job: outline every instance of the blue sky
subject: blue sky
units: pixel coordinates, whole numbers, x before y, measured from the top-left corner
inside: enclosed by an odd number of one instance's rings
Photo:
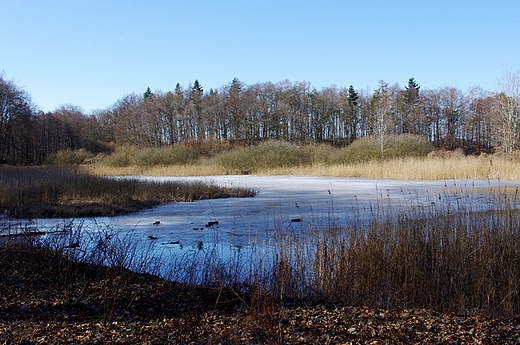
[[[323,1],[291,0],[266,1],[232,0],[223,1],[111,0],[0,0],[0,72],[28,92],[39,109],[50,112],[63,104],[76,104],[88,113],[94,109],[104,109],[129,93],[143,93],[148,86],[153,90],[172,91],[178,82],[185,88],[197,78],[206,90],[220,88],[235,77],[250,85],[258,82],[307,81],[318,90],[331,85],[373,90],[380,79],[403,86],[413,76],[424,90],[453,85],[465,92],[475,85],[489,91],[496,91],[497,81],[505,70],[520,71],[520,1],[443,1]]]

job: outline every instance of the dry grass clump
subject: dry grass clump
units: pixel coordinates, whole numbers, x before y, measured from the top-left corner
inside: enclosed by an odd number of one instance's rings
[[[311,157],[308,151],[307,147],[298,145],[284,141],[273,141],[275,140],[262,143],[256,146],[233,150],[219,155],[216,159],[217,163],[228,173],[233,174],[247,174],[256,173],[262,170],[276,168],[298,167],[299,166],[311,164]]]
[[[201,162],[207,159],[229,151],[231,150],[231,145],[227,142],[219,142],[205,141],[203,142],[191,142],[161,147],[156,147],[138,148],[134,146],[122,146],[118,147],[109,155],[103,159],[103,165],[108,167],[121,168],[129,167],[133,166],[145,169],[154,167],[169,166],[178,166],[197,165]]]
[[[142,208],[152,206],[163,202],[184,201],[235,196],[252,196],[255,192],[239,188],[221,187],[215,184],[202,182],[170,181],[161,182],[140,180],[131,178],[112,178],[90,175],[73,166],[63,167],[56,166],[47,168],[43,167],[20,168],[16,167],[1,167],[0,172],[0,209],[11,215],[18,217],[35,217],[39,216],[74,217],[82,216],[111,215],[136,211]]]
[[[258,171],[258,175],[298,175],[344,177],[407,180],[440,180],[487,179],[520,180],[520,160],[504,156],[490,156],[485,157],[461,156],[445,158],[433,157],[411,157],[381,161],[372,161],[355,164],[341,164],[331,165],[317,164],[310,166],[268,169]]]
[[[252,172],[246,169],[242,170],[237,168],[234,173],[253,173],[259,175],[277,175],[349,177],[394,179],[401,180],[436,180],[487,179],[520,180],[520,160],[500,155],[495,156],[490,155],[485,157],[461,156],[445,158],[437,157],[410,157],[380,161],[372,161],[354,164],[325,164],[317,162],[305,165],[261,168]],[[214,160],[205,160],[204,163],[184,166],[159,166],[147,168],[132,166],[121,168],[99,165],[83,166],[94,174],[111,176],[120,175],[175,176],[201,176],[224,175],[232,173],[232,171],[225,169]]]
[[[45,162],[46,165],[76,165],[84,163],[86,161],[91,160],[95,157],[92,153],[83,148],[78,150],[71,150],[69,149],[65,150],[61,150],[56,153],[51,154],[46,157]]]
[[[173,176],[177,177],[198,176],[206,176],[225,175],[226,171],[213,162],[208,160],[207,163],[201,164],[177,166],[165,166],[143,167],[135,166],[121,167],[113,167],[102,164],[85,166],[81,167],[93,175],[106,176]]]
[[[382,154],[379,139],[371,137],[358,140],[346,147],[340,149],[326,144],[299,145],[282,141],[268,141],[252,147],[229,151],[216,157],[218,165],[225,169],[226,173],[237,174],[260,174],[271,171],[297,170],[301,168],[305,169],[323,166],[348,165],[382,160]],[[400,136],[387,136],[384,140],[384,156],[389,159],[407,157],[420,157],[425,156],[434,149],[426,139],[411,135],[402,135]]]
[[[54,244],[29,242],[3,243],[0,247],[0,287],[2,291],[2,307],[0,311],[0,339],[7,344],[65,343],[84,344],[113,343],[138,344],[280,344],[310,343],[314,344],[351,343],[488,343],[515,344],[519,336],[517,317],[494,317],[470,314],[439,313],[429,309],[390,309],[316,304],[278,303],[272,297],[261,293],[254,287],[247,292],[220,286],[193,286],[165,280],[153,275],[136,273],[117,265],[111,266],[76,261],[81,248],[62,248],[65,243],[57,239]],[[112,240],[103,233],[91,239],[99,241]],[[131,256],[131,251],[114,251],[121,256]],[[109,258],[111,245],[101,247]],[[288,274],[281,266],[277,274]],[[68,235],[61,235],[64,241]]]
[[[311,230],[309,236],[287,234],[281,238],[277,247],[270,284],[267,288],[273,295],[283,299],[309,299],[342,305],[363,306],[392,309],[425,308],[446,312],[467,313],[481,313],[493,315],[514,315],[520,309],[520,211],[514,207],[518,201],[518,190],[512,191],[502,191],[498,197],[495,190],[490,196],[495,205],[483,211],[460,206],[446,205],[442,201],[427,208],[402,210],[407,212],[375,213],[372,221],[365,225],[356,223],[345,229],[330,227]]]

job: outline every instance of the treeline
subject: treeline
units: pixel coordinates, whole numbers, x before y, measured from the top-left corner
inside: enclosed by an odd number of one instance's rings
[[[131,145],[139,147],[158,147],[197,141],[223,141],[251,145],[271,138],[299,143],[326,142],[343,147],[357,139],[375,135],[380,138],[388,135],[411,134],[425,137],[437,147],[451,149],[461,147],[468,153],[488,152],[499,149],[512,154],[519,144],[520,73],[507,73],[502,77],[501,92],[488,92],[476,87],[466,93],[454,87],[445,86],[434,90],[423,90],[414,78],[410,78],[405,87],[380,81],[375,91],[333,86],[317,90],[307,82],[268,82],[248,85],[236,79],[218,89],[204,90],[198,80],[185,88],[178,84],[173,91],[164,92],[147,90],[142,94],[128,94],[106,109],[87,114],[77,105],[65,105],[51,112],[38,112],[26,91],[0,75],[0,162],[16,164],[41,164],[49,155],[59,151],[85,149],[93,153],[109,152],[118,145]]]

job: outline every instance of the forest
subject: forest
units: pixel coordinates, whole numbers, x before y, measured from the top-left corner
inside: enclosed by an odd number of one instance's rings
[[[42,112],[32,102],[30,93],[0,73],[0,162],[16,165],[36,165],[45,163],[48,156],[64,150],[85,150],[93,154],[112,152],[117,147],[126,145],[141,148],[172,146],[181,143],[204,142],[228,142],[234,145],[250,146],[271,139],[276,139],[296,143],[327,143],[340,147],[346,146],[358,139],[374,136],[380,138],[389,135],[411,134],[426,138],[438,149],[462,148],[466,154],[492,153],[497,151],[513,154],[519,145],[520,95],[520,72],[505,72],[499,82],[499,91],[491,92],[475,86],[466,93],[450,85],[434,89],[422,89],[416,78],[410,78],[404,88],[381,80],[374,91],[332,85],[318,90],[308,82],[265,82],[249,85],[236,78],[219,88],[206,90],[198,80],[186,87],[176,84],[173,91],[152,91],[149,86],[143,93],[128,93],[105,109],[95,110],[87,114],[79,105],[65,104],[50,112]]]

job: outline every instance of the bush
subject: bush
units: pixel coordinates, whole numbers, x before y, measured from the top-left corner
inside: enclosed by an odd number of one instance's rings
[[[261,144],[255,148],[253,154],[260,168],[268,169],[271,168],[276,168],[295,167],[311,163],[311,160],[307,150],[304,147],[284,141],[268,141]]]
[[[268,141],[259,145],[245,149],[239,149],[221,154],[217,160],[220,165],[230,173],[234,173],[247,174],[256,172],[265,169],[283,168],[290,167],[295,167],[312,163],[312,158],[306,148],[298,145],[283,141]]]
[[[131,165],[131,157],[135,154],[136,148],[132,146],[122,146],[116,148],[113,153],[106,157],[103,164],[114,167],[127,167]]]
[[[174,145],[170,147],[165,148],[161,150],[161,165],[187,165],[196,163],[199,157],[199,155],[195,149],[187,145],[180,144],[178,145]]]
[[[132,147],[119,147],[109,156],[105,160],[105,164],[114,167],[127,167],[133,165],[141,167],[167,166],[176,165],[187,165],[196,163],[198,156],[196,149],[190,146],[182,144],[173,145],[174,146],[160,148],[154,147],[139,149]]]
[[[340,161],[342,164],[357,163],[367,162],[373,160],[381,159],[380,143],[378,139],[374,137],[368,137],[366,138],[358,139],[353,142],[348,146],[342,149],[340,155]]]
[[[429,142],[427,138],[420,136],[409,134],[405,134],[397,136],[388,136],[385,142],[385,157],[392,158],[408,157],[412,156],[416,157],[425,156],[430,152],[434,150],[433,145]]]
[[[384,137],[383,145],[384,151],[384,159],[390,159],[408,157],[416,157],[425,156],[434,149],[427,138],[410,134],[402,135],[389,135]],[[380,137],[373,136],[356,140],[353,143],[341,150],[341,162],[347,164],[367,162],[373,160],[382,160]]]
[[[198,160],[198,156],[195,150],[186,145],[181,144],[163,148],[147,148],[137,151],[132,158],[132,164],[137,166],[146,167],[162,166],[181,165],[186,165],[193,164]]]
[[[257,168],[255,160],[252,154],[252,149],[248,148],[238,148],[233,150],[225,152],[216,157],[217,164],[224,168],[228,174],[249,174],[255,171]]]
[[[339,149],[327,144],[318,144],[314,145],[309,145],[307,148],[312,164],[329,165],[333,165],[338,164],[341,160],[340,154],[341,152]]]
[[[48,165],[77,165],[82,164],[85,160],[93,158],[94,156],[92,153],[82,148],[78,150],[69,150],[71,149],[57,151],[59,152],[52,154],[46,157],[45,164]]]

